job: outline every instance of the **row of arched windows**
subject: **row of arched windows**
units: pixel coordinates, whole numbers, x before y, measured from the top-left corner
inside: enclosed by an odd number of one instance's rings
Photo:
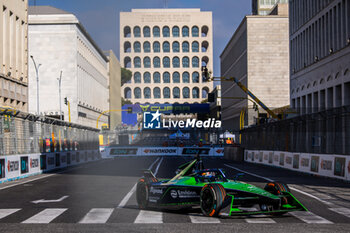
[[[168,26],[164,26],[161,31],[160,27],[156,26],[155,25],[152,29],[152,34],[151,32],[151,28],[148,26],[144,26],[141,32],[141,27],[137,26],[135,26],[132,31],[134,37],[141,37],[141,33],[144,37],[151,37],[151,33],[154,37],[160,37],[162,33],[163,38],[164,37],[180,37],[180,28],[177,26],[172,27],[171,30]],[[184,37],[189,37],[190,35],[190,30],[191,32],[191,36],[194,37],[199,37],[199,32],[200,34],[199,27],[194,25],[191,29],[187,26],[183,26],[181,29],[181,36]],[[125,26],[124,29],[124,37],[131,37],[131,29],[129,26]],[[201,35],[202,37],[206,37],[208,32],[208,27],[204,25],[201,29]]]
[[[165,83],[171,83],[171,79],[173,83],[181,83],[181,76],[179,72],[175,72],[171,74],[168,72],[164,72],[162,75],[158,72],[154,72],[153,75],[153,83],[161,83],[161,78],[164,84]],[[150,72],[147,72],[143,73],[143,83],[151,83],[152,77],[151,79],[151,74]],[[188,72],[183,72],[182,75],[182,83],[190,83],[190,73]],[[134,83],[141,83],[142,78],[140,72],[135,72],[134,75],[133,79]],[[197,72],[193,72],[192,75],[192,83],[199,83],[199,73]]]
[[[172,52],[180,52],[180,43],[176,41],[172,43],[172,47],[168,41],[165,41],[162,45],[162,52],[171,52],[171,46],[172,48]],[[141,53],[142,51],[140,42],[137,41],[133,43],[133,51],[136,53]],[[151,51],[151,46],[150,42],[147,41],[142,44],[144,54],[145,53],[150,53]],[[154,42],[153,43],[153,53],[157,53],[161,52],[161,47],[160,42],[156,41]],[[185,41],[181,44],[182,52],[190,52],[190,46],[189,42]],[[191,43],[191,48],[192,52],[199,52],[200,48],[199,47],[199,42],[195,41]],[[124,45],[124,52],[129,53],[131,52],[131,46],[130,42],[125,42]],[[208,48],[208,42],[204,41],[203,41],[201,46],[201,50],[202,52],[206,52]]]
[[[190,58],[188,57],[183,57],[181,61],[181,65],[180,66],[180,58],[178,57],[173,57],[172,60],[168,57],[163,57],[162,62],[163,67],[166,68],[170,68],[171,66],[174,68],[179,68],[182,64],[182,67],[187,68],[191,67],[190,66]],[[151,58],[147,56],[143,58],[143,67],[146,68],[151,68]],[[134,68],[141,68],[142,66],[142,62],[140,57],[135,57],[133,60]],[[161,59],[158,57],[154,57],[152,63],[153,61],[153,67],[156,68],[160,68],[161,66]],[[196,57],[192,57],[191,62],[193,68],[198,68],[199,66],[199,58],[195,56]],[[125,57],[129,59],[124,61],[125,62],[125,66],[126,68],[130,68],[131,66],[130,61],[131,63],[130,57]],[[208,57],[204,57],[201,62],[207,63],[208,61]]]
[[[151,88],[147,87],[143,89],[143,93],[142,92],[141,88],[137,87],[135,87],[133,92],[135,100],[136,99],[141,99],[143,94],[143,98],[147,99],[151,99],[152,95]],[[162,98],[162,94],[164,98],[171,98],[171,89],[168,87],[163,88],[163,90],[161,94],[161,89],[159,87],[155,87],[154,89],[153,87],[153,98],[158,99]],[[172,90],[172,98],[181,98],[181,93],[180,88],[176,87],[175,86]],[[182,90],[182,98],[186,99],[190,97],[191,93],[190,92],[190,88],[186,87],[185,86]],[[192,98],[198,99],[200,96],[199,88],[198,87],[194,87],[193,89],[192,87]],[[124,96],[127,100],[131,98],[131,89],[127,87],[124,91]],[[206,98],[209,91],[209,89],[207,88],[203,88],[202,91],[202,98]]]

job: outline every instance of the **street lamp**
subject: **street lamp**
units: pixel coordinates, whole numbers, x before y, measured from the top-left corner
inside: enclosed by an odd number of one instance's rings
[[[33,61],[36,72],[37,89],[37,115],[39,115],[39,74],[38,76],[39,69],[41,65],[42,64],[38,64],[38,66],[37,66],[35,61],[32,55],[30,57],[32,60]]]
[[[61,85],[62,71],[60,73],[60,77],[58,78],[57,79],[59,83],[59,101],[60,115],[60,120],[62,120],[62,115],[61,100]]]

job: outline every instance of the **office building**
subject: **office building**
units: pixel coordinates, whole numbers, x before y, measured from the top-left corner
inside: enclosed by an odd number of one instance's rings
[[[252,14],[255,15],[267,15],[271,14],[271,11],[275,8],[276,4],[281,3],[288,3],[288,0],[252,0]]]

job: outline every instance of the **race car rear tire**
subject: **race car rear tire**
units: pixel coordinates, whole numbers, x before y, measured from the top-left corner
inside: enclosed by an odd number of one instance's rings
[[[148,205],[148,201],[149,189],[148,185],[142,177],[137,184],[136,191],[136,197],[138,205],[140,209],[147,209]]]
[[[219,213],[221,209],[226,196],[226,192],[222,185],[218,184],[207,184],[202,188],[200,196],[200,205],[202,212],[205,216],[211,216],[209,217],[217,216]]]
[[[271,183],[267,183],[264,189],[272,194],[276,195],[280,195],[284,192],[290,192],[290,190],[287,184],[276,182],[269,182]],[[273,210],[279,210],[281,206],[277,205],[271,206],[267,206],[263,204],[261,204],[260,207],[262,210],[266,208]],[[281,197],[281,204],[288,204],[288,199],[285,197]],[[284,214],[284,212],[279,212],[281,213],[274,213],[273,215],[279,216]]]

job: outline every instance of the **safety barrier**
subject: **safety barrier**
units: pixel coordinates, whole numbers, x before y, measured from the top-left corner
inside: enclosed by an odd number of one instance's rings
[[[202,156],[215,156],[219,157],[224,155],[224,147],[124,147],[113,146],[109,147],[105,147],[101,152],[102,158],[111,158],[121,156],[179,156],[191,156],[195,155],[199,153]]]
[[[56,169],[60,169],[75,165],[97,160],[101,158],[100,154],[98,150],[84,150],[80,151],[75,151],[59,152],[45,153],[25,154],[2,156],[0,158],[0,183],[4,182],[18,179],[40,174],[44,172],[51,171]]]
[[[298,153],[278,151],[245,150],[244,160],[247,162],[262,164],[279,167],[302,172],[327,177],[336,178],[344,180],[350,181],[350,156],[342,155],[319,154],[303,153]]]

